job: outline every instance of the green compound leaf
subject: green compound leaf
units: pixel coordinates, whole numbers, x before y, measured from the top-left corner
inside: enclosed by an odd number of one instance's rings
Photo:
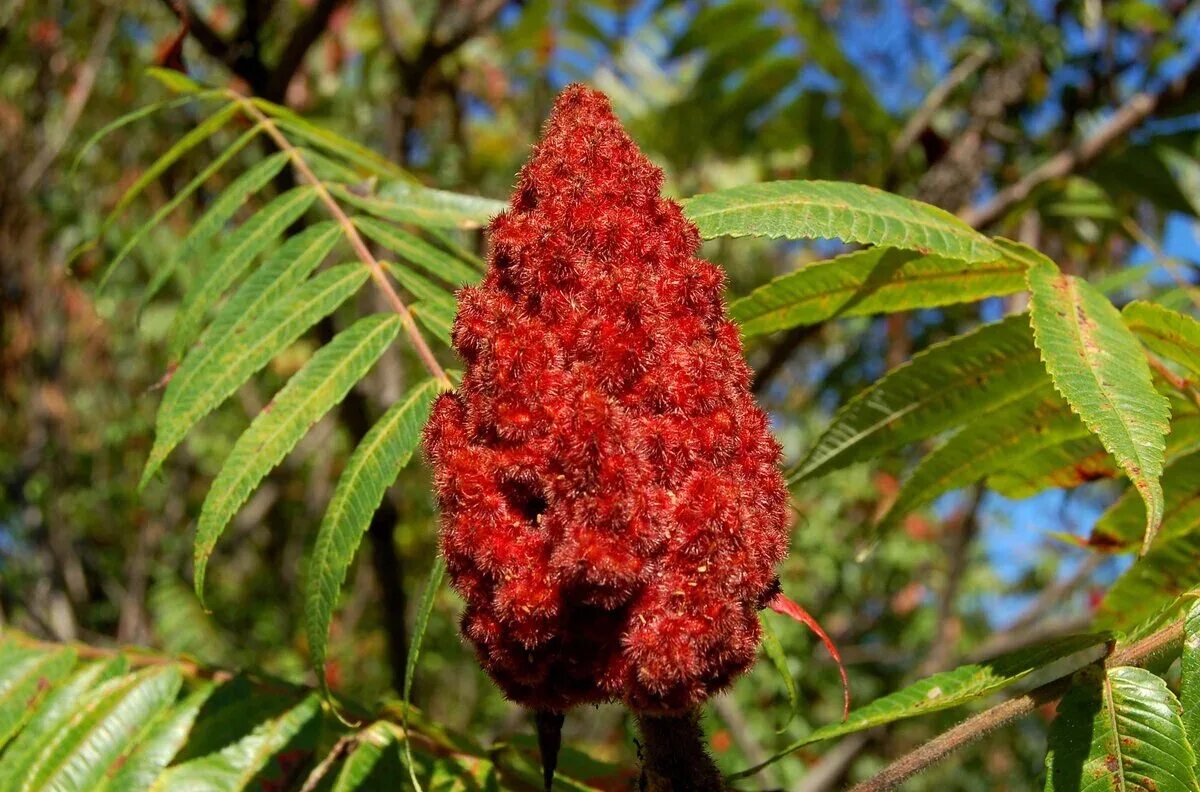
[[[1069,636],[998,657],[992,661],[961,666],[953,670],[932,675],[896,692],[886,695],[852,712],[846,721],[826,726],[795,742],[765,762],[730,776],[730,780],[747,777],[807,745],[886,724],[959,706],[982,698],[1007,687],[1046,665],[1104,644],[1109,635],[1101,633]]]
[[[214,690],[213,683],[205,683],[187,697],[177,706],[163,712],[148,725],[145,736],[134,746],[129,746],[127,750],[115,763],[120,768],[97,788],[95,792],[138,792],[149,789],[186,742],[202,707]]]
[[[164,286],[181,263],[187,264],[196,259],[212,238],[223,229],[238,209],[277,175],[289,161],[286,152],[278,152],[254,165],[239,176],[215,198],[208,209],[193,226],[191,230],[164,265],[156,270],[141,299],[142,307]]]
[[[410,390],[406,397],[392,405],[370,430],[355,449],[339,479],[318,533],[309,568],[306,601],[306,621],[311,661],[317,677],[326,695],[324,670],[329,626],[346,573],[372,517],[390,486],[410,459],[418,444],[434,398],[441,388],[437,382],[427,379]]]
[[[1184,314],[1158,304],[1142,301],[1135,301],[1128,304],[1122,312],[1125,323],[1134,334],[1153,352],[1184,367],[1192,378],[1200,378],[1200,321]]]
[[[400,330],[401,320],[397,315],[375,315],[360,320],[339,334],[312,357],[286,384],[239,438],[209,491],[201,511],[196,532],[194,558],[196,591],[202,601],[207,562],[216,543],[229,521],[259,483],[294,447],[301,437],[361,379],[384,352]]]
[[[950,305],[1023,290],[1025,265],[1008,257],[986,262],[967,261],[894,248],[874,248],[844,255],[830,260],[807,265],[796,271],[778,277],[730,304],[730,316],[741,325],[743,334],[748,337],[820,322],[835,317],[858,316]]]
[[[947,492],[967,485],[1010,467],[1017,450],[1026,455],[1071,440],[1087,436],[1087,429],[1047,382],[1023,399],[978,417],[925,457],[902,486],[893,505],[880,521],[876,531],[884,532],[894,527],[902,517]]]
[[[1149,366],[1139,343],[1122,321],[1118,310],[1096,289],[1080,279],[1060,273],[1054,263],[1043,257],[1027,271],[1031,295],[1031,319],[1037,344],[1057,389],[1123,468],[1146,503],[1146,524],[1142,551],[1148,548],[1162,521],[1163,499],[1161,478],[1170,413],[1168,401],[1154,389]]]
[[[1026,498],[1050,488],[1070,489],[1099,479],[1115,478],[1122,473],[1116,462],[1094,435],[1074,440],[1028,454],[1022,453],[1008,469],[989,477],[987,486],[1008,498],[1017,499]],[[1175,415],[1167,438],[1166,460],[1169,464],[1200,449],[1200,413]],[[1134,489],[1132,496],[1136,531],[1131,541],[1138,541],[1144,531],[1144,507]],[[1164,482],[1164,489],[1169,494],[1169,486]]]
[[[1049,383],[1032,338],[1027,315],[1017,315],[928,347],[844,404],[810,452],[789,476],[791,482],[822,475],[977,419],[982,414],[1023,398]]]
[[[314,188],[305,186],[296,188],[278,196],[231,234],[199,276],[187,294],[170,330],[169,357],[176,361],[197,336],[208,311],[251,264],[254,258],[274,244],[280,235],[309,208],[316,196]]]
[[[103,222],[103,228],[108,228],[125,210],[134,199],[150,184],[181,157],[193,148],[206,140],[227,124],[238,111],[238,107],[234,102],[225,105],[182,136],[161,156],[146,169],[123,194]]]
[[[1058,706],[1058,715],[1052,726],[1046,760],[1047,773],[1046,792],[1196,792],[1198,787],[1194,769],[1195,756],[1185,737],[1179,703],[1161,678],[1142,668],[1120,667],[1106,671],[1094,666],[1081,672]]]
[[[245,325],[239,320],[223,344],[202,346],[191,351],[169,384],[157,417],[155,442],[138,486],[144,487],[165,459],[196,423],[227,398],[243,383],[285,349],[320,319],[328,315],[360,289],[370,272],[360,263],[349,263],[331,268],[275,301],[256,315],[248,313]]]
[[[1001,252],[990,240],[947,212],[932,206],[862,185],[825,181],[777,181],[738,187],[692,197],[683,201],[684,211],[705,239],[721,236],[762,236],[774,238],[839,239],[845,242],[898,248],[970,261],[993,261],[1001,258]]]

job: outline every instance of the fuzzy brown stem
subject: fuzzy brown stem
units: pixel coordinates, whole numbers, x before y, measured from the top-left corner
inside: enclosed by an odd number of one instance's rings
[[[700,715],[697,710],[683,715],[673,716],[638,715],[638,722],[641,739],[642,772],[639,787],[642,792],[721,792],[724,788],[721,775],[706,748],[700,724]]]

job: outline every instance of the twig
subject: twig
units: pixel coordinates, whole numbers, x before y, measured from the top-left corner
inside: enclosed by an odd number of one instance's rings
[[[894,141],[892,147],[892,157],[896,158],[902,155],[916,140],[929,125],[933,117],[954,91],[993,56],[993,48],[986,44],[971,52],[961,61],[930,91]]]
[[[893,762],[872,778],[853,787],[849,792],[883,792],[894,789],[914,775],[937,763],[953,752],[977,741],[991,732],[1035,711],[1042,706],[1056,701],[1064,695],[1071,685],[1072,676],[1065,676],[1041,686],[1024,695],[1011,699],[968,719]],[[1131,666],[1143,666],[1183,641],[1184,619],[1179,619],[1143,640],[1114,652],[1105,663],[1106,667]]]
[[[372,278],[390,307],[400,316],[405,330],[419,357],[434,378],[445,385],[450,386],[449,378],[435,357],[416,324],[413,316],[390,282],[380,262],[376,259],[352,222],[322,182],[313,172],[302,155],[281,132],[272,120],[244,95],[228,88],[228,93],[234,101],[238,102],[242,109],[257,122],[280,149],[286,153],[303,179],[312,185],[319,198],[339,225],[358,257],[368,268]]]
[[[1059,152],[1014,183],[996,193],[992,198],[977,206],[961,208],[956,214],[971,227],[980,228],[990,225],[1027,197],[1037,188],[1047,182],[1064,177],[1092,163],[1112,145],[1123,139],[1137,126],[1158,110],[1164,109],[1177,100],[1200,88],[1200,66],[1189,74],[1174,81],[1164,90],[1158,93],[1140,92],[1129,98],[1096,132],[1076,146]]]

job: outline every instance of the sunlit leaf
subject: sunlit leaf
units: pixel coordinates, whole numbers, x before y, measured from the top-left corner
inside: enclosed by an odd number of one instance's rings
[[[835,317],[868,315],[942,306],[1023,290],[1025,265],[1007,258],[986,262],[967,261],[894,248],[873,248],[810,264],[775,279],[730,304],[730,314],[748,337],[827,320]]]
[[[840,239],[846,242],[898,248],[980,262],[1001,259],[1001,253],[992,242],[949,213],[935,207],[869,187],[850,183],[815,181],[779,181],[744,186],[695,196],[684,201],[685,214],[699,229],[704,238],[723,236],[758,236],[800,239]]]
[[[1158,304],[1142,301],[1135,301],[1128,304],[1122,312],[1125,323],[1134,334],[1153,352],[1184,367],[1191,377],[1200,379],[1200,322],[1191,317]]]
[[[895,369],[844,404],[808,454],[788,478],[793,481],[820,475],[978,419],[981,415],[1044,388],[1049,381],[1032,338],[1027,315],[1017,315],[929,347]]]
[[[176,666],[161,666],[144,669],[133,674],[113,679],[90,691],[77,703],[69,720],[43,744],[37,758],[19,789],[24,790],[48,789],[93,792],[117,759],[136,741],[146,726],[173,701],[183,681]]]
[[[1193,767],[1195,758],[1185,736],[1179,703],[1161,678],[1142,668],[1119,667],[1106,670],[1094,666],[1078,674],[1072,686],[1059,704],[1058,713],[1051,731],[1047,758],[1046,792],[1194,792],[1199,788]]]
[[[1007,468],[1018,451],[1026,455],[1087,435],[1088,430],[1047,382],[1024,399],[980,416],[969,423],[923,459],[904,483],[892,506],[880,521],[877,531],[888,531],[905,515],[945,493],[968,485]]]
[[[458,258],[395,226],[371,218],[359,217],[354,219],[354,224],[365,234],[377,243],[397,254],[410,264],[417,266],[434,276],[457,286],[477,283],[481,277],[481,272],[468,266]]]
[[[1168,401],[1155,390],[1148,364],[1137,340],[1122,321],[1119,313],[1103,295],[1081,279],[1060,273],[1053,263],[1044,257],[1027,271],[1031,294],[1031,320],[1037,345],[1058,390],[1123,468],[1143,498],[1147,512],[1143,549],[1148,548],[1162,521],[1163,497],[1160,480],[1170,415]]]

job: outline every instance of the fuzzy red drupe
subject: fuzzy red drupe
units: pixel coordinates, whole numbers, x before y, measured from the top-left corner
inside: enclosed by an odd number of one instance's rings
[[[509,697],[533,709],[560,712],[579,704],[619,700],[638,713],[682,713],[726,686],[753,663],[760,636],[757,612],[778,592],[775,568],[787,550],[788,495],[778,467],[780,450],[751,394],[737,327],[725,315],[723,271],[696,256],[700,237],[676,203],[661,196],[662,175],[624,131],[603,94],[575,84],[561,93],[507,210],[490,224],[490,259],[484,283],[461,291],[452,342],[467,366],[460,390],[439,397],[424,436],[442,516],[441,544],[454,586],[467,601],[462,627],[487,671]]]

